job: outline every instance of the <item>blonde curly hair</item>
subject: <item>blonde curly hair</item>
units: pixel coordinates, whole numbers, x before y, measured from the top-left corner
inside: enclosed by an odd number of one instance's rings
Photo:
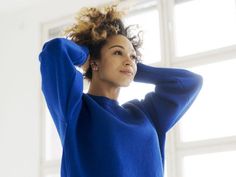
[[[93,60],[100,59],[100,51],[102,47],[106,44],[107,40],[110,36],[121,34],[128,38],[132,44],[136,52],[137,58],[137,62],[140,62],[141,54],[138,49],[141,47],[142,43],[141,30],[136,34],[132,34],[137,31],[137,26],[131,25],[125,28],[122,19],[126,13],[123,11],[119,11],[117,5],[111,5],[100,8],[89,7],[82,8],[79,12],[76,17],[76,22],[65,30],[65,34],[67,38],[69,38],[77,44],[79,45],[83,45],[87,46],[89,50],[90,56]],[[91,80],[92,76],[92,70],[90,66],[84,75],[87,79]]]

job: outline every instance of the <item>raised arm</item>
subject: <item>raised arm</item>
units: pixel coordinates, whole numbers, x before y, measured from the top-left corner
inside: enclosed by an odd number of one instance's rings
[[[199,92],[202,86],[202,77],[199,75],[184,69],[168,68],[161,68],[153,67],[145,65],[139,63],[137,73],[135,77],[134,81],[155,84],[155,92],[148,93],[145,97],[145,99],[141,101],[141,103],[147,115],[150,117],[156,128],[160,133],[164,134],[176,123],[192,104]]]
[[[83,77],[81,73],[75,69],[75,65],[81,65],[86,62],[89,52],[86,46],[80,46],[71,41],[67,39],[61,38],[56,38],[45,43],[43,47],[42,51],[39,56],[42,81],[42,90],[50,112],[58,130],[60,135],[64,134],[63,133],[64,127],[68,117],[69,112],[67,111],[72,109],[76,102],[80,99],[83,92]]]

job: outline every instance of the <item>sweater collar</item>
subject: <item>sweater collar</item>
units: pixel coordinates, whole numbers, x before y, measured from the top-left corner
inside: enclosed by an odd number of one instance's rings
[[[108,106],[115,105],[119,105],[119,102],[117,100],[111,99],[107,97],[103,96],[97,96],[87,93],[88,97],[89,96],[97,102],[103,105],[110,105]]]

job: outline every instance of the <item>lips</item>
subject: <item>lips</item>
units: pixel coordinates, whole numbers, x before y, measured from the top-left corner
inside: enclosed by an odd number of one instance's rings
[[[121,73],[126,74],[132,76],[133,74],[132,70],[126,69],[122,70],[120,70]]]

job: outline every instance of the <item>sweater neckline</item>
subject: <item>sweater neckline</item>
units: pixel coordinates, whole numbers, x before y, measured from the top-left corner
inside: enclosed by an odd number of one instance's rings
[[[91,97],[97,102],[104,105],[119,105],[119,102],[117,100],[111,99],[105,96],[100,96],[94,95],[87,93],[87,95],[89,95]]]

